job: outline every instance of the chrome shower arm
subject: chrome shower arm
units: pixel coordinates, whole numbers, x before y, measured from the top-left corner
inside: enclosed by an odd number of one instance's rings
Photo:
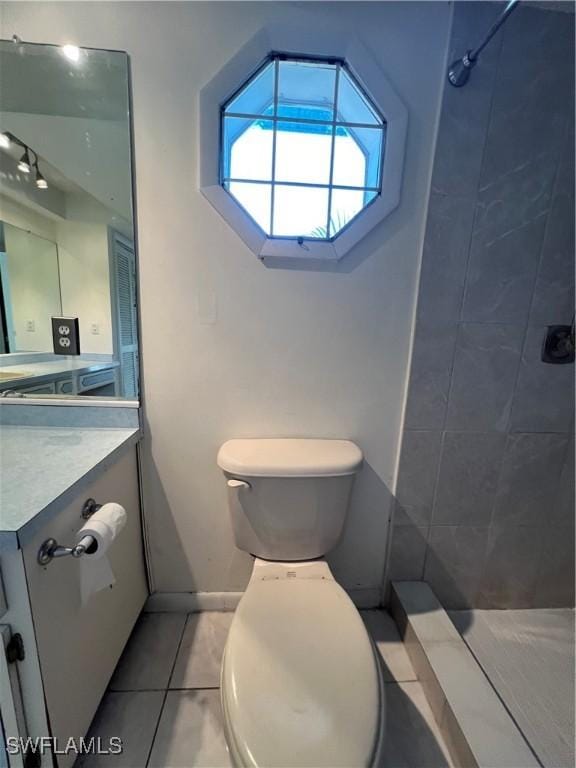
[[[521,0],[510,0],[500,15],[492,25],[480,43],[475,48],[468,50],[462,58],[452,63],[448,71],[448,79],[451,85],[458,87],[465,85],[469,78],[471,70],[476,63],[479,55],[484,49],[517,6]]]
[[[509,0],[505,8],[500,16],[489,29],[481,43],[474,49],[473,49],[467,53],[471,61],[475,61],[479,55],[484,49],[517,6],[520,0]]]

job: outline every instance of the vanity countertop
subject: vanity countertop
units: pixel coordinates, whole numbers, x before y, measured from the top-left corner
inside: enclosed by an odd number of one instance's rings
[[[41,426],[1,425],[0,430],[0,550],[17,548],[23,544],[29,535],[66,505],[104,469],[113,464],[122,451],[139,440],[142,432],[136,427],[97,428]]]
[[[84,358],[72,358],[64,357],[60,360],[52,360],[44,362],[35,362],[23,363],[13,362],[9,365],[0,365],[0,390],[31,383],[41,383],[45,380],[71,373],[90,373],[117,367],[120,364],[116,361],[105,361],[91,360]],[[11,378],[6,377],[11,373],[18,374]]]

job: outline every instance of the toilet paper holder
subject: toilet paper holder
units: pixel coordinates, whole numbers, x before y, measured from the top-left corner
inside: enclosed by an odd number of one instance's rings
[[[79,558],[91,549],[96,543],[94,537],[90,535],[86,535],[73,547],[60,546],[55,538],[49,538],[44,541],[38,550],[37,561],[40,565],[48,565],[53,559],[70,555],[75,558]],[[81,517],[86,520],[90,518],[94,513],[100,509],[102,505],[96,503],[93,498],[88,498],[82,506]]]
[[[88,519],[103,506],[97,503],[93,498],[88,498],[84,503],[82,508],[81,515],[82,519]]]
[[[86,535],[73,547],[60,546],[54,538],[50,538],[44,541],[38,551],[37,560],[40,565],[48,565],[53,559],[69,555],[73,557],[78,558],[87,553],[95,543],[95,539],[90,535]]]

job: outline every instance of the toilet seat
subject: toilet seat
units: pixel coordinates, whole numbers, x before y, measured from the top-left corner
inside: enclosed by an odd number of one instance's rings
[[[329,574],[328,565],[322,570],[273,565],[254,577],[239,604],[229,634],[222,667],[222,701],[227,741],[235,765],[271,768],[278,766],[326,768],[371,766],[376,764],[383,732],[383,689],[377,657],[358,611],[346,593]]]

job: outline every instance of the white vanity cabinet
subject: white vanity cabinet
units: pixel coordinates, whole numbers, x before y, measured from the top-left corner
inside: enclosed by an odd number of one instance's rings
[[[46,375],[39,375],[40,383],[30,383],[35,377],[26,378],[26,383],[22,383],[17,379],[10,381],[3,381],[0,389],[7,389],[29,395],[40,394],[111,396],[116,396],[118,389],[118,369],[116,365],[96,371],[84,373],[74,371],[70,373],[54,374],[50,380],[46,380]]]
[[[112,674],[148,594],[144,565],[137,471],[136,448],[131,445],[87,487],[48,520],[28,535],[20,550],[0,555],[0,565],[4,573],[8,610],[0,622],[23,636],[26,658],[16,663],[19,675],[28,736],[49,735],[56,738],[59,746],[65,746],[72,736],[77,740],[85,736]],[[87,498],[93,498],[97,503],[118,502],[127,510],[127,524],[110,547],[108,555],[116,581],[114,585],[91,595],[83,605],[81,598],[80,581],[81,559],[68,556],[54,559],[43,567],[37,560],[39,548],[46,539],[53,538],[61,545],[69,546],[76,543],[78,531],[85,522],[80,514]],[[78,756],[72,751],[69,755],[56,755],[58,768],[69,768]],[[44,756],[41,765],[52,765],[51,758]],[[21,764],[16,759],[10,767]],[[44,701],[47,718],[43,718]]]

